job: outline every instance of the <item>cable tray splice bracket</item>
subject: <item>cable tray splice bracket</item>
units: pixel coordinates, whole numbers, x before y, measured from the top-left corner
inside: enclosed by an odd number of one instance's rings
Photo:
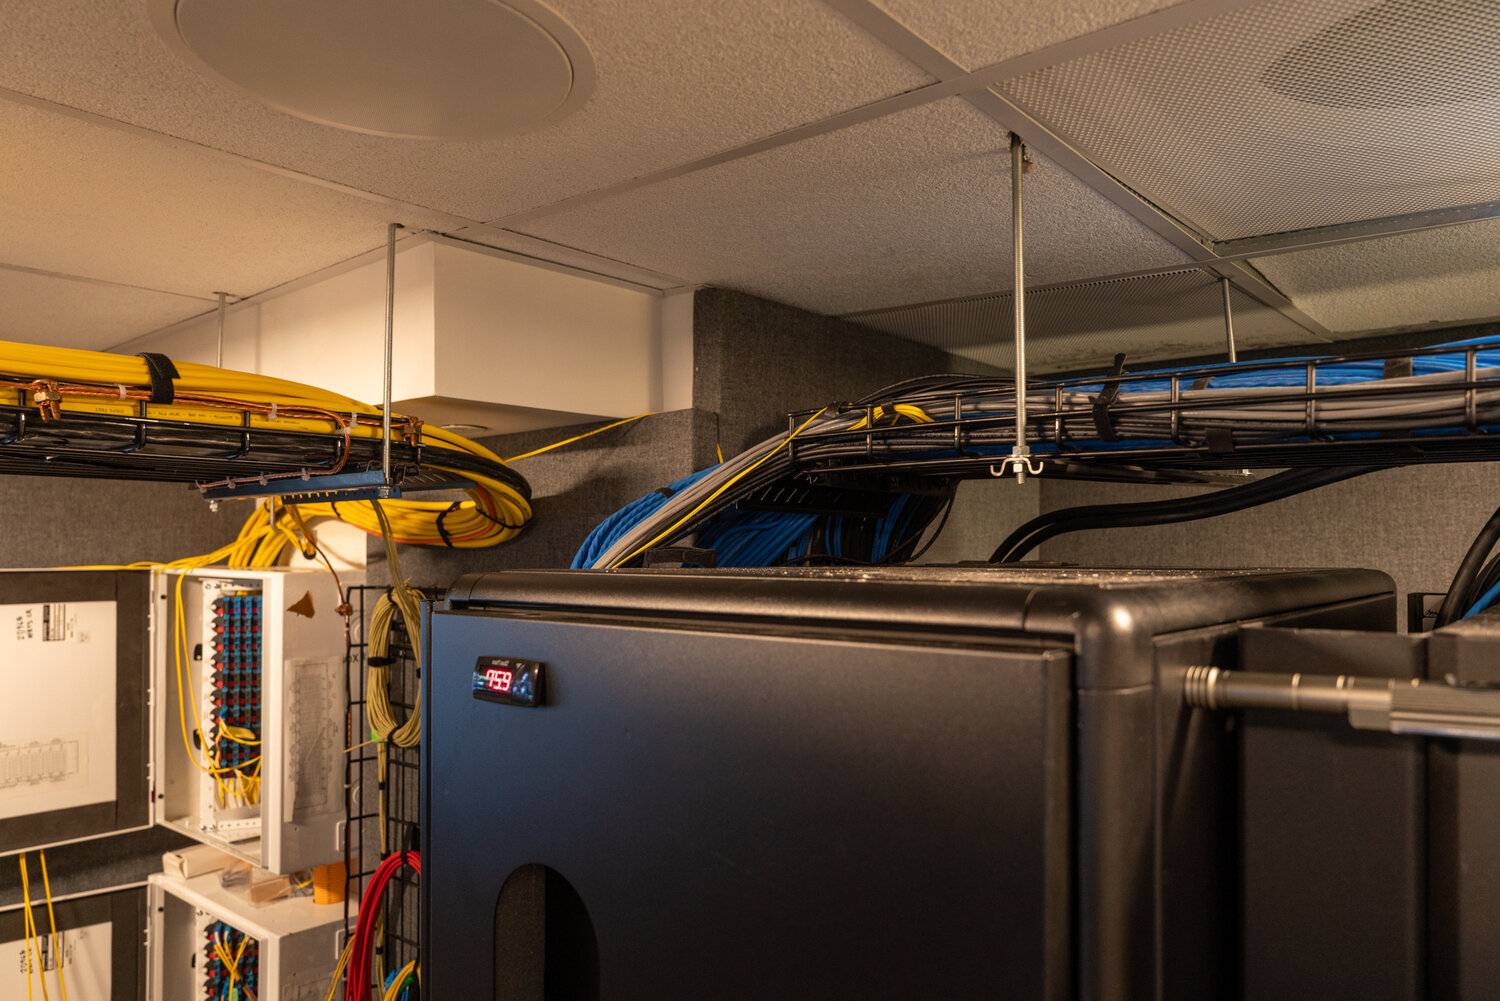
[[[288,504],[375,499],[395,499],[401,497],[401,488],[387,482],[385,474],[379,470],[316,476],[305,475],[301,478],[241,482],[199,488],[203,496],[211,501],[241,497],[276,496]]]

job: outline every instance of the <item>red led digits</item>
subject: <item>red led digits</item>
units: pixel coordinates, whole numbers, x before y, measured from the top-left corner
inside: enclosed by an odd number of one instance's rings
[[[542,704],[543,663],[507,657],[478,657],[472,675],[472,696],[477,699],[512,706],[535,707]]]

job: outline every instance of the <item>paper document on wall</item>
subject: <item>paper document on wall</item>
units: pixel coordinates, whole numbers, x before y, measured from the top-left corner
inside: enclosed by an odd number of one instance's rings
[[[115,800],[116,796],[116,603],[109,600],[0,605],[0,706],[0,820]]]

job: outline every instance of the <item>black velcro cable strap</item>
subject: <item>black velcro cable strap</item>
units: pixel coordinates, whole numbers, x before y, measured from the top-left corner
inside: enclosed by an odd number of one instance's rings
[[[173,362],[164,354],[149,352],[139,352],[137,356],[144,359],[148,367],[148,372],[151,384],[151,397],[149,402],[153,404],[171,404],[175,397],[175,388],[172,380],[179,379],[180,375]]]
[[[1095,427],[1100,438],[1108,442],[1119,442],[1121,437],[1114,428],[1107,409],[1115,402],[1121,388],[1119,378],[1125,374],[1124,363],[1126,355],[1122,352],[1117,354],[1114,359],[1114,364],[1105,381],[1103,391],[1092,400],[1092,414]]]
[[[717,555],[715,550],[688,546],[670,546],[647,550],[642,556],[642,568],[665,567],[677,567],[685,565],[694,565],[705,568],[715,568],[717,564]]]
[[[443,523],[445,518],[455,510],[459,508],[462,502],[455,501],[449,507],[439,514],[436,520],[436,528],[443,541],[444,546],[448,548],[454,547],[449,534],[445,528]]]
[[[1209,428],[1206,433],[1206,443],[1210,455],[1229,455],[1235,451],[1235,444],[1232,431],[1227,428]]]
[[[1403,358],[1389,358],[1384,361],[1382,378],[1387,379],[1411,377],[1414,373],[1413,359],[1409,357]]]

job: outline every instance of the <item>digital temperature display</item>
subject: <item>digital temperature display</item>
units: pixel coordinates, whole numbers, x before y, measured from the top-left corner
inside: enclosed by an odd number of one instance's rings
[[[506,704],[530,707],[542,705],[543,692],[543,664],[539,662],[507,657],[479,657],[476,663],[472,680],[472,693],[474,698]]]

